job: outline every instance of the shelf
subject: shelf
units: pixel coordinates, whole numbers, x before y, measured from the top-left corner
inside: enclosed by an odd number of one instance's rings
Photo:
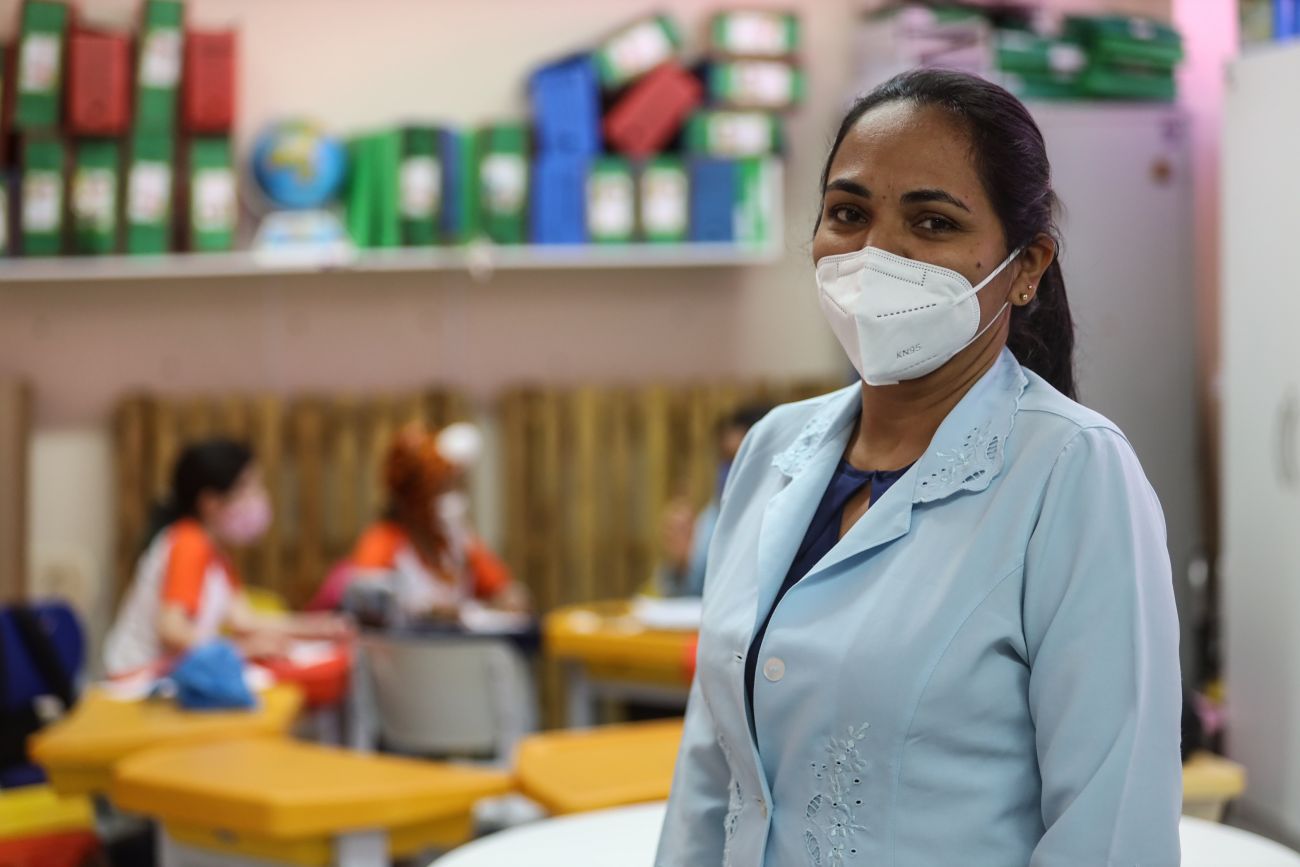
[[[781,259],[784,244],[776,240],[761,244],[725,244],[705,243],[605,245],[601,244],[508,246],[487,244],[450,248],[440,247],[353,251],[316,251],[292,253],[243,252],[149,256],[101,256],[0,259],[0,283],[153,280],[286,274],[462,271],[482,280],[499,270],[669,268],[727,267],[770,264]]]

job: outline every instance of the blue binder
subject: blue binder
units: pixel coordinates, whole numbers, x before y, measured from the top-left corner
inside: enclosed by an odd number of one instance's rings
[[[1274,40],[1284,40],[1300,35],[1300,0],[1273,0]]]
[[[585,154],[551,153],[539,153],[534,163],[532,184],[530,192],[530,225],[532,242],[540,244],[579,244],[588,241],[586,218],[586,181],[590,160]]]
[[[592,155],[600,153],[602,146],[600,88],[595,65],[587,55],[580,55],[538,69],[529,79],[529,90],[539,151],[571,154]]]
[[[690,182],[690,225],[689,236],[691,241],[728,243],[735,240],[735,226],[734,211],[738,196],[739,173],[735,161],[726,159],[695,158],[689,162]]]

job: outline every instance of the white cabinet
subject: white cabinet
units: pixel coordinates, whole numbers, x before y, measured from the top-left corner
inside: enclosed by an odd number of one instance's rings
[[[1243,806],[1257,819],[1288,835],[1300,838],[1300,285],[1296,254],[1300,249],[1300,118],[1295,106],[1300,84],[1300,46],[1270,48],[1238,61],[1230,68],[1225,113],[1222,192],[1223,248],[1222,320],[1223,326],[1223,596],[1230,755],[1247,766],[1248,784]]]
[[[1043,103],[1030,106],[1046,140],[1057,192],[1063,202],[1061,262],[1077,329],[1077,366],[1080,401],[1112,419],[1129,438],[1163,505],[1182,627],[1184,671],[1193,675],[1192,617],[1197,611],[1186,582],[1190,562],[1203,552],[1202,468],[1197,456],[1195,305],[1188,149],[1183,119],[1174,107]]]

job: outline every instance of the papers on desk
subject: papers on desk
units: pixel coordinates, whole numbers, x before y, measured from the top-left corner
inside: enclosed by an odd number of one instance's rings
[[[109,680],[99,684],[99,688],[106,697],[119,702],[135,702],[154,697],[169,700],[175,698],[176,688],[168,678],[159,676],[156,669],[151,667],[142,670],[134,674]],[[258,693],[265,692],[275,684],[275,679],[271,672],[260,665],[250,664],[244,667],[244,680],[251,692]]]
[[[285,655],[290,664],[298,668],[309,668],[332,661],[339,657],[339,648],[336,642],[325,640],[296,640],[291,643]]]
[[[467,632],[495,634],[502,633],[519,633],[527,631],[533,624],[532,618],[526,614],[495,610],[474,602],[463,604],[460,614],[461,625]]]
[[[697,597],[669,598],[668,599],[639,596],[632,601],[631,616],[645,628],[666,631],[698,631],[702,618],[702,600]]]

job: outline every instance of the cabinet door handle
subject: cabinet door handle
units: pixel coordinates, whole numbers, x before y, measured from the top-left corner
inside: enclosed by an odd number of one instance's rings
[[[1300,469],[1297,465],[1296,452],[1296,443],[1297,423],[1300,418],[1300,411],[1295,388],[1290,385],[1278,406],[1276,418],[1276,443],[1277,473],[1284,488],[1295,490],[1300,486]]]

